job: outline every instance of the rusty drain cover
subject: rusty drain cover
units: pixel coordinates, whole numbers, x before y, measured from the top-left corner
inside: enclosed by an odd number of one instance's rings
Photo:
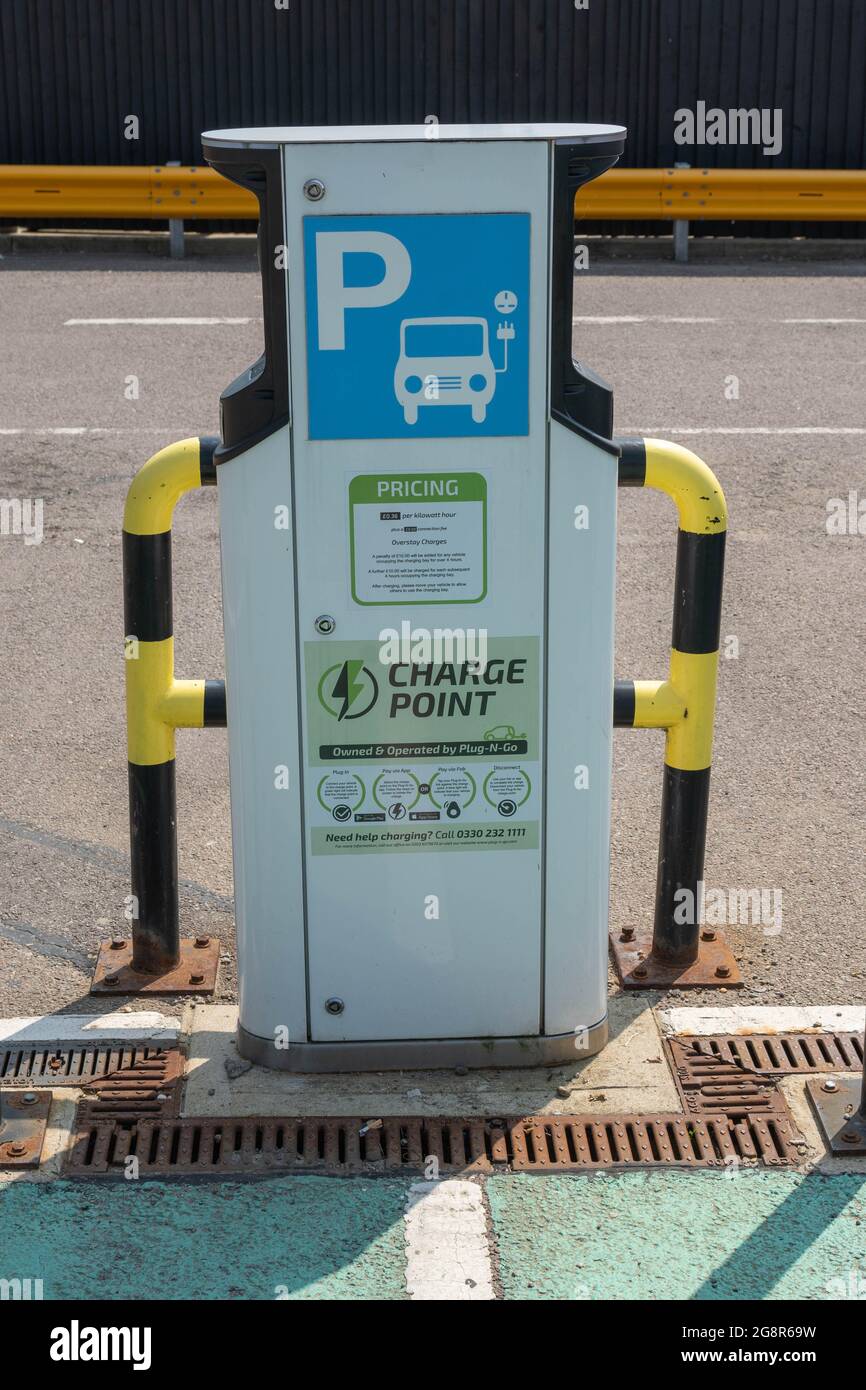
[[[694,1048],[691,1039],[668,1039],[675,1080],[687,1113],[695,1114],[740,1112],[744,1110],[751,1114],[773,1112],[787,1114],[787,1107],[773,1077],[748,1070],[739,1063],[712,1052]]]
[[[48,1086],[52,1089],[67,1086],[80,1088],[102,1085],[122,1073],[127,1077],[153,1077],[158,1069],[171,1067],[170,1059],[180,1055],[177,1049],[154,1046],[131,1045],[127,1042],[102,1041],[98,1043],[76,1044],[0,1044],[0,1082],[3,1086],[20,1087]]]
[[[84,1097],[79,1106],[79,1115],[93,1121],[106,1115],[132,1120],[145,1117],[176,1114],[179,1108],[184,1071],[184,1057],[180,1049],[166,1049],[152,1056],[140,1058],[136,1063],[83,1083]]]
[[[723,1117],[731,1124],[763,1122],[774,1140],[784,1141],[785,1151],[799,1158],[806,1147],[806,1140],[796,1125],[775,1077],[753,1071],[713,1050],[694,1047],[694,1038],[667,1039],[675,1081],[686,1111],[691,1116],[706,1119],[712,1115]]]
[[[797,1161],[790,1122],[784,1116],[746,1116],[736,1121],[726,1116],[685,1117],[681,1114],[590,1116],[524,1116],[490,1120],[478,1117],[388,1117],[372,1121],[357,1117],[148,1118],[130,1121],[82,1113],[63,1170],[70,1178],[121,1173],[129,1156],[138,1159],[139,1176],[226,1176],[286,1172],[324,1172],[338,1174],[426,1171],[432,1158],[441,1172],[508,1171],[558,1172],[645,1166],[718,1169],[738,1163],[780,1166]]]
[[[76,1087],[85,1094],[78,1110],[91,1118],[113,1114],[129,1119],[154,1115],[176,1113],[179,1107],[184,1070],[184,1054],[177,1048],[146,1047],[101,1043],[82,1046],[20,1046],[0,1052],[0,1077],[4,1086],[23,1090],[38,1084],[52,1088]]]
[[[853,1071],[859,1072],[863,1065],[863,1035],[855,1032],[811,1033],[797,1032],[793,1033],[733,1035],[729,1034],[682,1036],[675,1040],[695,1054],[717,1058],[751,1072],[769,1076]]]
[[[38,1166],[44,1140],[52,1095],[47,1091],[38,1092],[30,1090],[14,1091],[3,1088],[0,1092],[0,1168],[28,1168]]]

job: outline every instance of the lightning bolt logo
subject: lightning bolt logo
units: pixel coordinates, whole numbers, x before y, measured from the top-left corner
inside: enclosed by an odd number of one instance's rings
[[[351,720],[362,717],[373,707],[378,697],[378,684],[374,675],[361,659],[347,659],[339,665],[331,667],[324,674],[319,683],[319,699],[324,708],[340,722],[347,718]]]
[[[338,721],[342,721],[350,707],[363,691],[363,683],[356,679],[363,668],[363,662],[359,660],[345,660],[332,690],[333,696],[342,701],[342,706],[338,714]]]

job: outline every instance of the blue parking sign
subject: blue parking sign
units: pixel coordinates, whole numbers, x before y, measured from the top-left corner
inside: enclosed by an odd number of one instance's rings
[[[529,300],[530,215],[526,213],[304,217],[304,236],[309,420],[311,439],[454,437],[524,435],[528,434]]]

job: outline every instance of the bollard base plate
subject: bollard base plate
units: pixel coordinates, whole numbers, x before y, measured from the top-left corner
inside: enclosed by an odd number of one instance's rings
[[[831,1084],[831,1078],[814,1078],[807,1081],[807,1091],[831,1152],[835,1155],[857,1155],[866,1153],[866,1115],[859,1113],[863,1081],[860,1075],[832,1077],[833,1091],[825,1089]]]
[[[146,974],[132,969],[132,941],[127,938],[120,944],[111,941],[101,943],[89,993],[103,995],[212,995],[216,988],[220,956],[220,941],[213,937],[181,938],[180,945],[180,960],[174,968],[158,975]]]
[[[614,961],[623,989],[640,989],[737,988],[742,986],[743,982],[739,967],[722,934],[716,928],[713,940],[706,940],[701,936],[698,959],[687,965],[668,962],[652,956],[652,929],[635,929],[632,939],[625,939],[622,928],[610,931],[610,943]]]
[[[0,1092],[0,1168],[31,1168],[39,1166],[42,1148],[46,1132],[51,1101],[51,1090],[11,1091],[7,1089]]]

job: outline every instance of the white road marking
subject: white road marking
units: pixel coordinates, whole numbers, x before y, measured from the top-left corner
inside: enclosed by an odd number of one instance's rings
[[[866,427],[801,426],[797,427],[683,427],[667,425],[653,428],[647,428],[637,431],[622,431],[626,434],[636,433],[649,438],[661,438],[667,435],[689,436],[698,435],[719,435],[742,436],[755,435],[770,436],[866,436]]]
[[[572,322],[592,325],[661,323],[670,324],[715,324],[726,321],[720,318],[710,317],[655,315],[639,316],[621,315],[612,316],[574,316]]]
[[[165,425],[146,427],[36,427],[0,428],[0,436],[47,435],[68,436],[131,434],[132,435],[150,433],[165,434],[170,432]],[[194,437],[194,433],[184,433],[183,438]],[[207,434],[208,430],[201,430],[198,434]]]
[[[180,1031],[180,1023],[153,1010],[127,1013],[116,1012],[98,1015],[46,1015],[0,1019],[0,1042],[24,1043],[82,1042],[121,1037],[126,1040],[153,1041],[172,1044],[177,1041]]]
[[[253,317],[176,317],[129,317],[107,318],[74,318],[64,321],[64,326],[78,326],[93,325],[106,326],[129,325],[160,326],[187,326],[244,325],[261,320]]]
[[[661,438],[672,435],[687,436],[708,435],[759,436],[866,436],[866,427],[801,426],[797,427],[764,427],[760,426],[742,427],[684,427],[664,425],[623,430],[622,434],[653,438]],[[162,434],[171,433],[164,424],[146,427],[28,427],[0,428],[0,437],[40,435],[65,436]],[[213,428],[179,432],[185,437],[214,433]]]
[[[661,1010],[657,1014],[664,1034],[704,1035],[722,1033],[751,1033],[798,1032],[817,1028],[825,1032],[862,1031],[864,1026],[864,1006],[761,1006],[734,1005],[725,1007],[684,1007]]]
[[[700,324],[749,323],[759,327],[765,325],[835,325],[866,325],[866,318],[818,318],[752,319],[717,317],[655,315],[612,315],[604,316],[586,315],[573,317],[572,324],[608,325],[669,324],[694,325]]]
[[[433,1182],[420,1181],[412,1184],[407,1200],[405,1219],[406,1261],[406,1284],[410,1298],[417,1301],[474,1301],[495,1299],[486,1218],[481,1187],[476,1183],[459,1179],[444,1179]]]

